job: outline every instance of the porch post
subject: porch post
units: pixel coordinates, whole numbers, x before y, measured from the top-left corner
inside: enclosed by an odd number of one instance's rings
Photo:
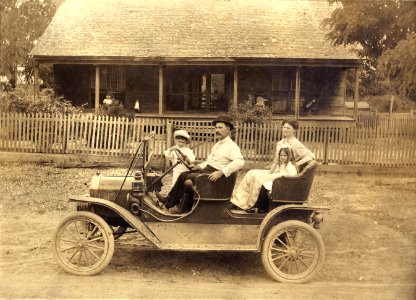
[[[354,110],[353,115],[354,113],[354,119],[357,120],[358,116],[358,107],[359,89],[359,68],[355,68],[355,80],[354,97]]]
[[[164,106],[163,108],[163,103],[164,93],[163,95],[164,89],[163,90],[164,84],[164,80],[163,67],[161,64],[159,67],[159,106],[159,110],[158,112],[160,116],[163,114]]]
[[[295,119],[298,120],[299,118],[299,113],[300,107],[299,109],[300,103],[300,71],[301,67],[299,66],[297,67],[296,68],[296,75],[295,94]]]
[[[238,67],[236,66],[234,66],[233,77],[233,105],[236,106],[237,106],[238,98]]]
[[[96,65],[95,72],[95,113],[98,113],[100,97],[100,69],[99,65]]]
[[[34,66],[34,100],[36,101],[38,97],[39,85],[39,78],[38,73],[39,65],[37,61],[35,61]]]

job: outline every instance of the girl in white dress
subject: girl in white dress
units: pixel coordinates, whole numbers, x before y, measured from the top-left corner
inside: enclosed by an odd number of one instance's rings
[[[235,205],[244,210],[248,210],[254,206],[258,198],[260,190],[263,184],[271,185],[274,179],[284,176],[292,176],[298,174],[293,160],[293,156],[291,150],[290,145],[285,145],[279,149],[278,154],[275,160],[277,163],[272,165],[271,170],[264,170],[256,169],[248,171],[232,195],[231,202]]]

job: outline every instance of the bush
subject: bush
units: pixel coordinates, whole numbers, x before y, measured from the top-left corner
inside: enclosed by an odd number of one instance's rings
[[[98,110],[97,115],[103,116],[122,117],[133,117],[133,113],[125,109],[122,103],[115,99],[112,99],[112,100],[111,104],[106,104],[100,105]]]
[[[231,106],[227,114],[232,120],[250,123],[264,124],[272,122],[272,112],[271,108],[267,106],[259,105],[255,104],[253,97],[249,97],[249,99],[244,101],[240,103],[236,106],[235,105]]]
[[[0,110],[4,112],[29,113],[39,113],[62,114],[76,114],[82,112],[82,108],[73,106],[71,102],[60,96],[55,95],[55,92],[51,89],[41,89],[37,98],[34,98],[33,86],[29,85],[20,85],[13,89],[1,92],[0,103]]]

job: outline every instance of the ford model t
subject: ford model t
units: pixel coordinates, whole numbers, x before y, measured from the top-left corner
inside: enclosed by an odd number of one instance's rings
[[[154,135],[150,134],[141,143],[125,176],[103,176],[98,174],[93,177],[90,186],[89,194],[84,196],[70,196],[70,201],[77,203],[77,211],[69,215],[60,222],[53,235],[52,246],[54,256],[61,267],[67,272],[78,275],[93,275],[104,269],[113,257],[115,240],[127,232],[137,232],[155,247],[162,250],[199,251],[252,251],[261,253],[262,262],[268,274],[278,282],[301,283],[309,281],[318,271],[323,264],[325,253],[323,241],[316,229],[320,226],[322,219],[321,213],[325,208],[306,205],[316,167],[315,161],[308,163],[297,176],[275,179],[270,195],[270,210],[265,213],[253,213],[230,208],[230,198],[235,184],[237,173],[212,183],[204,176],[197,177],[194,185],[187,187],[194,191],[194,203],[191,211],[178,215],[162,210],[154,199],[154,192],[161,189],[161,179],[169,170],[159,176],[151,170],[150,161],[153,155]],[[177,153],[183,164],[187,163]]]

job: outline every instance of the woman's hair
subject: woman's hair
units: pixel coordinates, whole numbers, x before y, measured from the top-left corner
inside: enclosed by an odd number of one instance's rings
[[[283,127],[285,123],[286,125],[286,123],[290,125],[296,130],[300,127],[299,126],[298,122],[294,119],[287,119],[283,120],[281,124],[282,124]]]
[[[292,148],[284,147],[280,149],[278,155],[278,163],[279,167],[281,165],[280,158],[281,153],[283,152],[287,155],[288,159],[286,165],[290,162],[294,163],[294,156],[291,149]]]

